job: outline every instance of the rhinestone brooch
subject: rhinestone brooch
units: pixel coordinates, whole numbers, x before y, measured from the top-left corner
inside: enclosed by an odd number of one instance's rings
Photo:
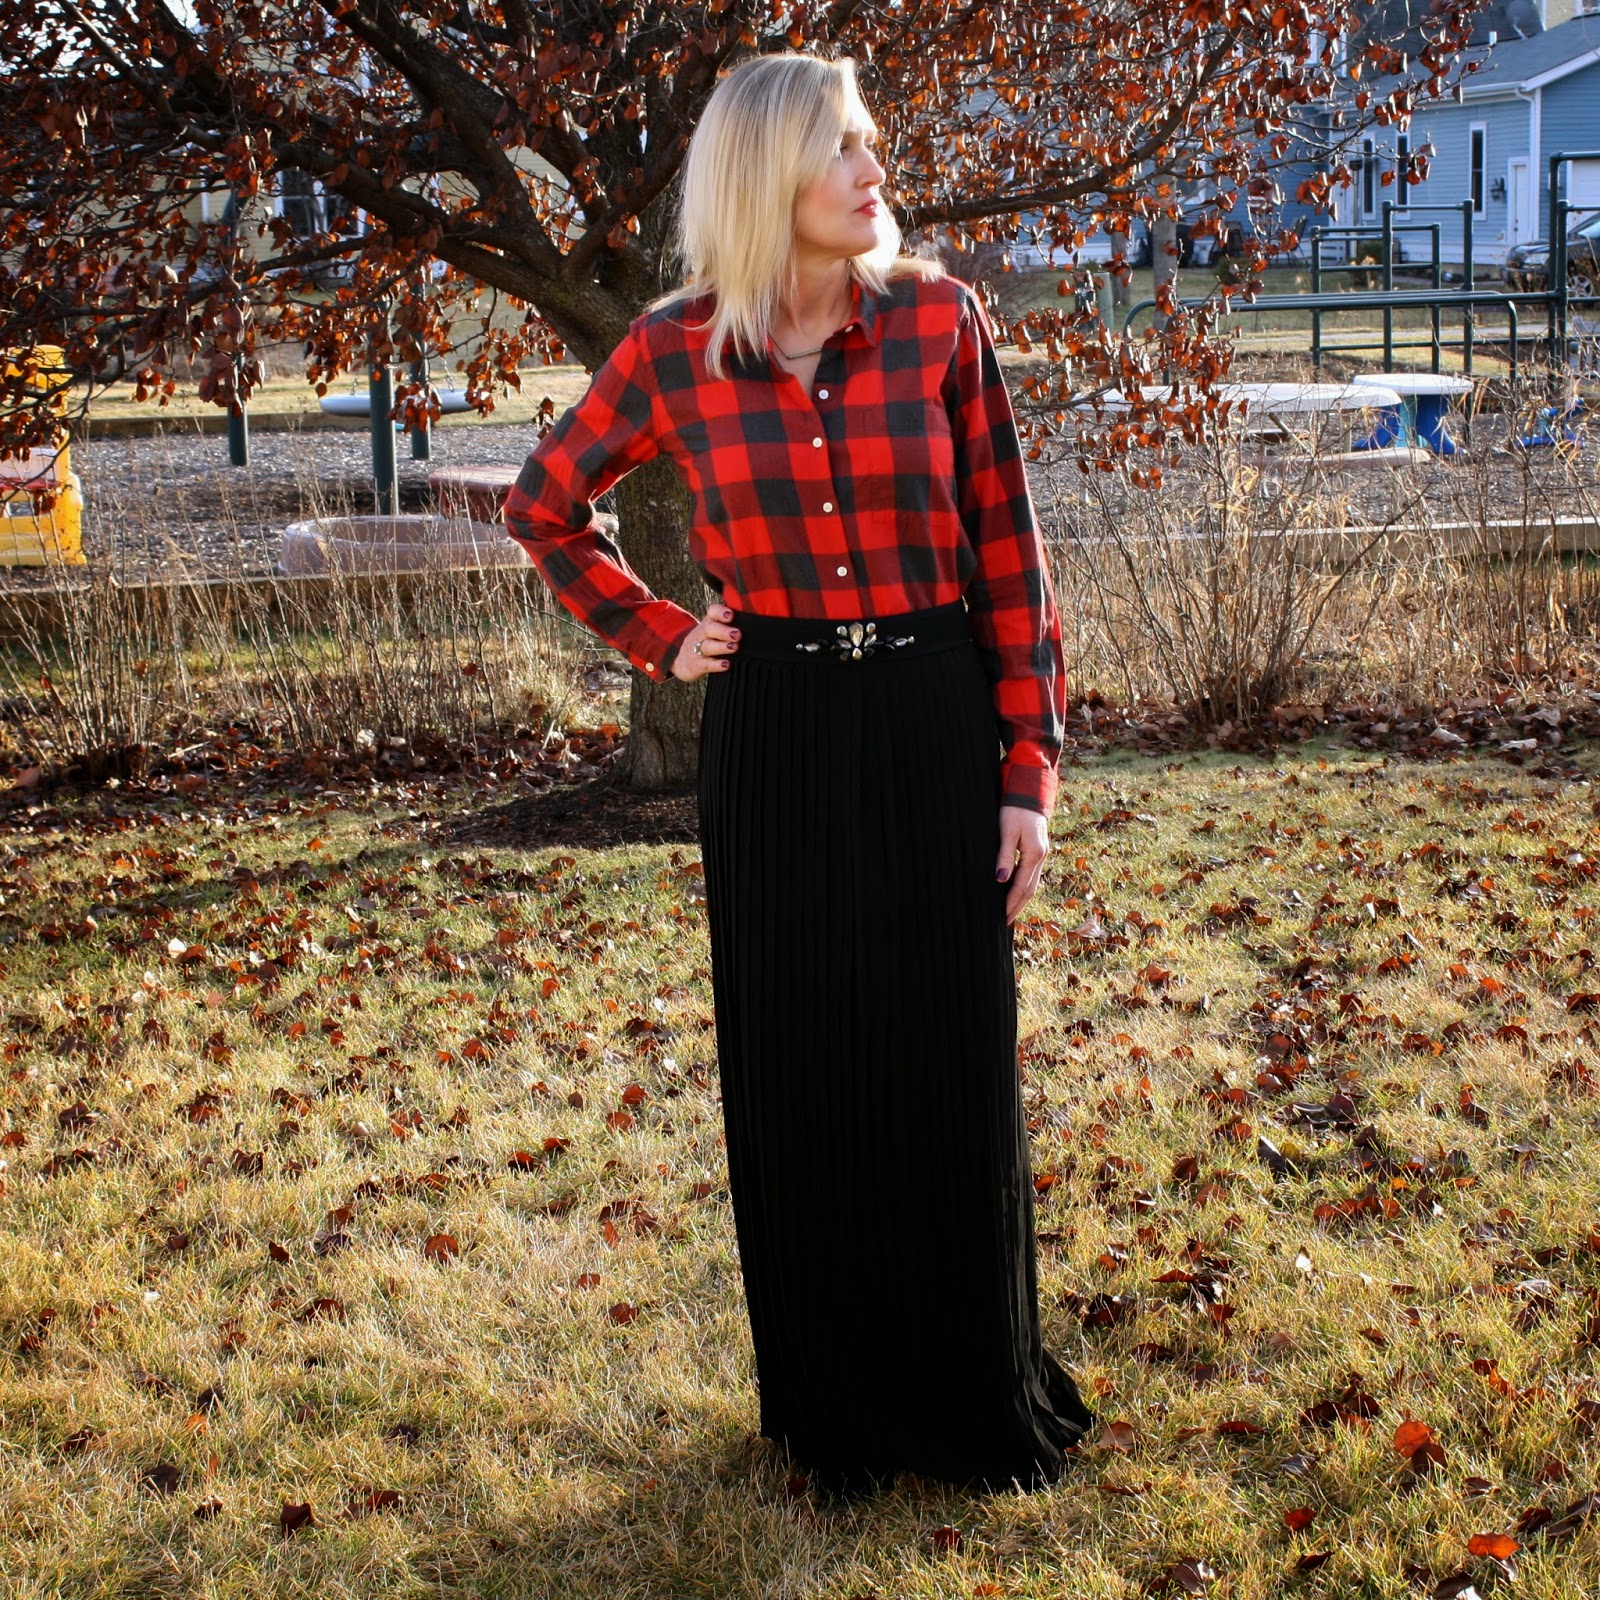
[[[837,625],[836,637],[825,646],[835,651],[834,659],[842,661],[858,661],[872,655],[877,648],[894,649],[915,643],[915,635],[890,638],[878,636],[876,622],[856,623]],[[798,650],[814,653],[826,648],[822,642],[806,642],[795,645]]]

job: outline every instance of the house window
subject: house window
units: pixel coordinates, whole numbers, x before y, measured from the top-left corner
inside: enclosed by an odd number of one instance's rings
[[[1409,133],[1402,132],[1396,134],[1395,161],[1395,202],[1397,210],[1406,210],[1410,188],[1406,177],[1410,171],[1411,139]]]
[[[1486,125],[1473,125],[1470,131],[1470,152],[1469,156],[1470,190],[1473,213],[1481,215],[1485,210]]]
[[[1363,216],[1370,217],[1377,213],[1378,170],[1373,140],[1368,139],[1363,142],[1362,151],[1360,184],[1361,190],[1361,207]]]

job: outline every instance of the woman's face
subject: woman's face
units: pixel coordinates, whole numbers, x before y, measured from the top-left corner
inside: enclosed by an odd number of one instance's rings
[[[795,209],[795,242],[797,251],[830,258],[852,258],[872,250],[878,241],[877,220],[882,204],[877,191],[886,174],[872,153],[871,144],[875,137],[870,131],[850,127],[841,135],[837,150],[825,174],[798,192]]]

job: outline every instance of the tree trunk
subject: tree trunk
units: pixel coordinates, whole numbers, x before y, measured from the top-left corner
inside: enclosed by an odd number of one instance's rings
[[[662,456],[629,473],[615,488],[620,547],[633,570],[658,597],[673,600],[702,616],[709,599],[707,588],[688,551],[689,500],[673,462]],[[696,780],[703,687],[675,680],[659,684],[637,670],[632,675],[627,749],[622,760],[622,780],[627,787],[648,791],[692,786]]]

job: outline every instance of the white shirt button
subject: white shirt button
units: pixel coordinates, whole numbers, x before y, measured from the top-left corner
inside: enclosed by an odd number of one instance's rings
[[[844,577],[848,575],[848,566],[842,565],[837,568],[837,576]]]
[[[647,662],[645,670],[648,672],[652,672],[657,669],[654,662]]]
[[[823,504],[822,509],[825,513],[832,513],[834,507],[832,502],[825,501]]]
[[[818,399],[826,400],[829,396],[829,391],[826,389],[820,389],[817,394]]]
[[[812,442],[814,447],[821,448],[824,442],[821,437],[815,437]]]

